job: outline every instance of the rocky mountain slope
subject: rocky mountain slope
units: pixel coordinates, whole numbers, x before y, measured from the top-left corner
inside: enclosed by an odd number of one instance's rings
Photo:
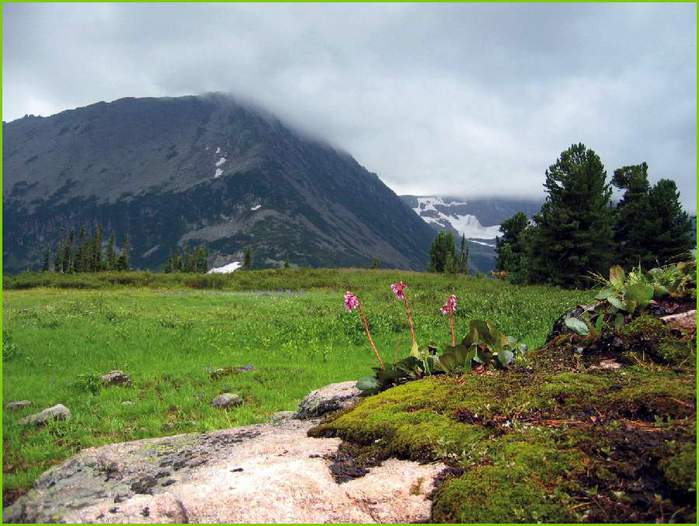
[[[28,116],[3,125],[3,181],[4,263],[6,272],[39,266],[43,249],[60,238],[65,230],[96,223],[130,237],[132,264],[140,268],[159,269],[176,245],[207,243],[211,256],[210,264],[217,267],[240,259],[243,248],[252,247],[255,267],[276,266],[288,259],[290,263],[308,266],[366,266],[376,257],[383,266],[424,269],[433,231],[378,178],[360,165],[351,156],[290,128],[269,113],[220,95],[169,98],[127,98],[108,103],[103,102],[45,117]]]
[[[440,196],[422,196],[404,195],[400,198],[418,215],[437,231],[442,230],[451,231],[458,239],[464,234],[469,241],[470,259],[472,270],[488,272],[494,268],[495,258],[495,239],[499,234],[499,226],[504,220],[521,211],[530,216],[537,212],[541,206],[542,201],[510,198],[481,198],[464,200],[460,198]]]

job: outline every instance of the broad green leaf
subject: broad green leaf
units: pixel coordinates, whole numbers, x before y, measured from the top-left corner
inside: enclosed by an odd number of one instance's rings
[[[614,324],[615,328],[617,331],[622,329],[624,324],[624,315],[621,313],[617,313],[614,320]]]
[[[610,268],[610,282],[613,287],[618,290],[622,289],[624,285],[625,273],[622,267],[618,265],[616,265]]]
[[[595,299],[600,300],[605,300],[615,293],[613,289],[609,288],[605,288],[601,290],[600,290],[598,294],[595,297]]]
[[[607,300],[610,304],[620,310],[627,310],[627,306],[626,305],[621,299],[616,296],[610,296]]]
[[[413,342],[412,346],[411,347],[410,356],[412,356],[418,359],[421,355],[417,342]]]
[[[565,319],[565,325],[571,330],[580,335],[585,336],[589,335],[589,327],[581,320],[574,317],[569,317]]]
[[[638,307],[643,308],[649,304],[653,297],[654,290],[653,286],[640,283],[631,285],[626,289],[625,298],[628,300],[634,301]]]
[[[654,298],[659,298],[657,299],[663,298],[669,295],[670,291],[664,286],[659,284],[655,284],[654,286],[653,284],[654,294]]]

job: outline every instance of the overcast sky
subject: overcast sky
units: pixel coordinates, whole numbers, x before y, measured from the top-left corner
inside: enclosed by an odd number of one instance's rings
[[[677,181],[688,209],[695,211],[696,177],[696,20],[694,4],[531,4],[286,5],[92,4],[4,4],[3,9],[3,120],[9,121],[27,114],[49,115],[65,109],[128,96],[169,96],[222,91],[253,99],[286,120],[350,152],[355,158],[399,193],[477,196],[488,195],[541,196],[545,169],[555,161],[560,152],[574,142],[583,142],[600,154],[609,174],[622,165],[648,161],[653,181],[665,176]]]

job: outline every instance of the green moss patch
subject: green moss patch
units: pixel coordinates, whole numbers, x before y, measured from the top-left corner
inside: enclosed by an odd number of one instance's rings
[[[533,363],[508,371],[458,377],[433,377],[400,386],[368,398],[353,409],[336,415],[310,431],[313,436],[338,436],[357,447],[380,448],[382,458],[392,456],[422,461],[442,460],[452,467],[433,495],[433,521],[440,522],[618,522],[693,521],[695,516],[694,494],[695,414],[696,400],[694,370],[662,367],[627,366],[614,370],[584,368],[579,371],[550,370],[547,365]]]

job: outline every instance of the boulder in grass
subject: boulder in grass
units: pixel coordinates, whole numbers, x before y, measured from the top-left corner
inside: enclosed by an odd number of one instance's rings
[[[104,386],[120,385],[130,385],[131,383],[130,377],[127,374],[120,370],[113,370],[101,376],[100,380]]]
[[[10,411],[15,411],[23,409],[32,405],[32,402],[29,400],[22,400],[18,401],[12,401],[8,403],[7,402],[6,409]]]
[[[38,413],[23,418],[19,423],[23,425],[32,425],[39,426],[44,425],[51,421],[64,420],[69,420],[71,417],[71,412],[67,407],[61,404],[56,405],[48,408]]]
[[[296,418],[303,419],[315,418],[330,412],[348,408],[358,402],[361,392],[356,386],[357,381],[347,381],[338,383],[331,384],[311,392],[300,403],[299,408],[296,414]]]
[[[243,401],[239,395],[231,393],[223,393],[218,396],[212,401],[212,405],[217,408],[225,409],[242,405]]]

